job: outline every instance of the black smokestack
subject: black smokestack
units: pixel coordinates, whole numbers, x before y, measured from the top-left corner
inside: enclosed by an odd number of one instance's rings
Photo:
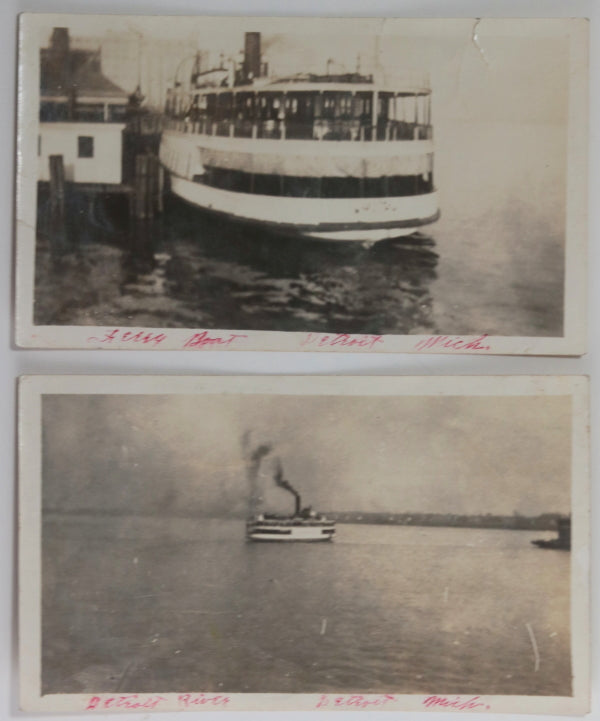
[[[246,32],[245,36],[244,59],[243,70],[246,81],[260,77],[261,72],[261,34],[258,32]]]
[[[294,516],[299,516],[301,508],[301,499],[300,495],[293,487],[288,481],[283,478],[283,470],[280,462],[278,460],[278,466],[274,478],[276,485],[288,491],[295,496],[295,509]]]

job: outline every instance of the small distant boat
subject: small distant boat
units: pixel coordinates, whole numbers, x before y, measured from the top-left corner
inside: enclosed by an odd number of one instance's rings
[[[247,539],[253,541],[289,542],[294,541],[331,541],[335,535],[335,521],[329,520],[322,516],[307,518],[292,516],[288,517],[265,514],[261,515],[247,521]]]
[[[558,537],[553,539],[546,540],[542,539],[532,541],[532,543],[540,548],[563,550],[571,550],[571,522],[569,518],[565,519],[559,519],[558,524]]]
[[[316,513],[311,507],[301,508],[301,496],[297,491],[288,481],[284,480],[281,465],[275,475],[276,485],[290,492],[295,498],[295,506],[293,515],[282,515],[262,513],[248,519],[246,526],[246,538],[251,541],[286,542],[301,541],[306,542],[331,541],[335,535],[335,521],[328,519],[324,516]]]

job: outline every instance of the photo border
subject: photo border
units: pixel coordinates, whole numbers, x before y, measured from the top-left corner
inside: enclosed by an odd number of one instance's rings
[[[252,711],[257,710],[308,710],[457,711],[582,715],[589,711],[590,697],[589,510],[589,380],[582,376],[441,376],[437,377],[309,376],[23,376],[19,384],[19,622],[20,696],[22,709],[37,712],[133,711],[218,710]],[[573,697],[440,695],[446,704],[428,706],[426,702],[435,694],[394,694],[387,700],[385,694],[226,694],[230,701],[221,705],[214,701],[215,694],[203,694],[201,690],[188,691],[199,700],[186,707],[181,701],[182,692],[169,694],[41,694],[41,520],[42,471],[41,460],[42,396],[52,394],[197,395],[220,394],[272,395],[407,396],[525,396],[558,395],[571,397],[572,439],[571,477],[572,531],[570,606]],[[165,699],[152,708],[152,698]]]
[[[37,199],[37,148],[39,92],[39,62],[40,34],[49,24],[84,18],[91,24],[96,15],[25,13],[20,16],[19,31],[16,238],[16,289],[15,344],[21,348],[82,349],[200,350],[417,353],[581,356],[587,351],[587,277],[588,99],[588,21],[583,18],[532,18],[504,19],[498,18],[468,19],[401,18],[203,17],[206,23],[217,22],[223,27],[243,24],[246,29],[258,26],[264,31],[277,31],[293,22],[296,29],[308,33],[327,22],[340,33],[358,27],[363,32],[397,33],[405,23],[411,23],[416,34],[443,36],[448,23],[455,23],[468,30],[478,23],[480,29],[492,25],[497,32],[517,36],[556,36],[565,34],[565,27],[569,27],[569,105],[567,142],[564,304],[563,308],[564,334],[559,337],[534,337],[473,335],[368,335],[228,329],[42,325],[33,324]],[[185,22],[186,16],[115,16],[115,22]]]

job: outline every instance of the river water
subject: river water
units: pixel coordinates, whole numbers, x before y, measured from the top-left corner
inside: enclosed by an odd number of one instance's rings
[[[413,237],[384,241],[368,249],[352,243],[332,243],[288,238],[215,219],[173,198],[167,198],[164,214],[154,223],[129,233],[127,222],[106,203],[97,203],[95,208],[76,202],[69,208],[70,226],[68,240],[50,236],[47,231],[47,200],[39,197],[34,315],[36,324],[334,332],[389,334],[473,334],[537,336],[562,336],[563,310],[565,173],[564,160],[564,130],[553,128],[487,124],[471,127],[462,124],[437,129],[436,182],[440,195],[441,219]]]
[[[529,541],[549,534],[518,531],[354,525],[340,524],[333,544],[252,544],[244,541],[244,521],[46,514],[43,532],[43,693],[219,691],[224,692],[377,692],[404,693],[570,695],[569,585],[570,553],[536,548]],[[537,671],[527,623],[536,640],[540,657]]]

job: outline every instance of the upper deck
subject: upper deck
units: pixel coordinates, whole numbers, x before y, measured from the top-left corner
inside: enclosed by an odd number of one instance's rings
[[[396,88],[376,85],[369,78],[347,79],[297,76],[293,78],[229,87],[202,87],[185,90],[179,88],[169,91],[166,104],[167,128],[213,136],[289,140],[359,141],[398,141],[427,140],[432,138],[430,89],[422,86]]]

